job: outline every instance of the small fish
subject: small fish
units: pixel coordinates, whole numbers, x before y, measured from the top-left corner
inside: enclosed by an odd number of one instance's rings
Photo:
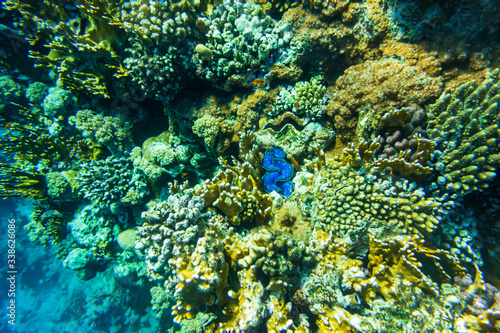
[[[296,170],[297,171],[301,171],[301,167],[300,166],[295,159],[292,154],[293,153],[290,153],[290,157],[292,164]]]
[[[186,179],[188,177],[189,173],[187,172],[181,172],[181,177],[182,179]]]
[[[251,84],[256,87],[261,87],[265,85],[266,81],[267,80],[261,79],[256,79],[252,81]]]

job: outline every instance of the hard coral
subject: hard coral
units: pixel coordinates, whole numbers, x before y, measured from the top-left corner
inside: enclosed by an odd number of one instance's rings
[[[221,158],[220,162],[224,168],[217,173],[214,178],[196,187],[196,193],[202,197],[207,207],[216,207],[222,211],[229,219],[232,224],[237,225],[241,223],[249,223],[256,222],[260,224],[269,221],[272,216],[272,201],[270,196],[264,193],[260,181],[262,173],[260,167],[260,163],[261,157],[259,152],[253,144],[253,135],[248,133],[243,136],[240,146],[244,162],[240,162],[233,158],[233,162],[234,166],[230,166],[225,160]]]
[[[347,165],[342,166],[339,162],[331,162],[321,172],[315,182],[319,197],[315,204],[314,212],[317,219],[329,229],[340,235],[351,233],[356,233],[365,228],[369,229],[373,227],[397,228],[401,232],[405,234],[419,234],[432,232],[442,217],[441,204],[432,198],[426,197],[424,192],[414,183],[388,176],[378,177]]]
[[[361,125],[365,123],[364,117],[371,117],[370,113],[375,113],[383,112],[388,109],[392,109],[414,104],[422,104],[430,101],[441,93],[443,84],[441,78],[433,78],[419,68],[394,59],[384,59],[377,61],[367,61],[361,64],[348,68],[331,89],[331,99],[326,108],[326,113],[335,120],[335,127],[343,129],[355,128],[356,122],[351,121],[361,112],[366,112],[360,120]]]
[[[495,69],[482,83],[470,82],[462,85],[452,94],[448,92],[444,93],[437,102],[429,107],[429,115],[428,132],[431,139],[438,141],[436,169],[443,175],[440,184],[447,190],[462,195],[475,191],[481,191],[488,187],[488,183],[495,179],[497,168],[500,164],[500,138],[498,101],[500,101],[500,69]]]

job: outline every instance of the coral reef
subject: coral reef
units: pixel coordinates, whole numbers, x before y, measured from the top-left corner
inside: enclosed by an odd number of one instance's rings
[[[292,117],[287,113],[279,124],[267,123],[263,129],[255,134],[255,143],[261,150],[266,150],[272,147],[278,147],[285,151],[289,152],[297,161],[302,161],[305,159],[312,159],[317,156],[314,146],[327,147],[335,137],[335,132],[316,122],[312,122],[303,127]]]
[[[19,302],[18,330],[66,331],[285,332],[500,332],[500,181],[496,173],[500,162],[500,81],[497,7],[493,1],[340,0],[322,1],[300,0],[268,1],[198,0],[52,1],[8,0],[0,4],[0,199],[6,199],[2,212],[9,218],[9,256],[15,249],[16,297],[25,300],[40,296],[35,303]],[[72,291],[71,286],[89,280],[82,291]],[[93,300],[86,296],[91,288],[101,290]],[[45,301],[62,294],[70,302]],[[10,323],[1,322],[0,331],[8,331]]]
[[[431,197],[427,197],[424,191],[415,183],[411,183],[407,180],[399,180],[393,176],[378,177],[372,174],[363,172],[363,168],[357,169],[348,164],[343,166],[341,162],[331,162],[320,173],[315,182],[319,197],[315,205],[315,216],[319,223],[324,224],[326,228],[335,231],[337,235],[356,234],[367,228],[389,228],[404,233],[415,234],[430,233],[438,224],[444,213],[440,202]]]
[[[262,159],[260,154],[256,147],[252,145],[254,136],[247,132],[242,139],[240,147],[245,162],[240,162],[233,158],[234,166],[230,166],[224,159],[220,159],[220,162],[224,168],[218,172],[212,179],[196,187],[196,191],[203,199],[207,207],[216,207],[226,215],[232,224],[237,225],[243,222],[248,223],[256,222],[261,224],[269,220],[272,216],[272,200],[270,196],[262,192],[262,188],[260,180],[262,172],[259,165]]]
[[[203,201],[199,196],[193,195],[192,191],[188,190],[183,193],[178,193],[170,195],[167,200],[159,203],[142,214],[142,218],[144,222],[136,231],[138,238],[135,248],[146,257],[144,257],[146,262],[149,276],[154,279],[169,280],[169,291],[173,293],[173,287],[171,277],[175,277],[175,272],[173,269],[173,263],[169,263],[170,259],[176,260],[177,256],[192,253],[196,244],[196,240],[201,231],[197,223],[198,219],[202,218]]]
[[[421,105],[434,99],[442,92],[443,85],[441,77],[432,77],[418,67],[390,58],[375,61],[367,61],[361,64],[348,68],[344,74],[338,78],[330,92],[331,98],[326,108],[327,115],[333,119],[336,128],[343,131],[356,128],[358,116],[362,125],[376,113],[411,105]]]
[[[203,138],[205,143],[208,147],[212,147],[215,145],[215,141],[218,135],[220,130],[220,126],[216,118],[210,115],[205,115],[194,122],[193,128],[193,132],[201,138]]]
[[[117,117],[99,115],[90,110],[82,110],[77,112],[75,116],[71,116],[68,120],[70,124],[75,126],[81,132],[83,136],[90,139],[97,144],[105,146],[111,151],[115,153],[119,153],[131,148],[132,142],[130,125]]]

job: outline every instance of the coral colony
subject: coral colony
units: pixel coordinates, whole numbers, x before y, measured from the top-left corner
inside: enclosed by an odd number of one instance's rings
[[[44,308],[14,301],[19,331],[192,332],[296,331],[301,332],[500,332],[500,116],[499,5],[487,0],[438,2],[416,0],[246,1],[212,0],[48,1],[9,0],[1,3],[0,48],[0,195],[19,216],[11,228],[18,240],[16,255],[21,259],[14,285],[17,295],[34,295],[52,280],[68,276],[67,280],[86,287],[73,288],[68,302],[58,301],[58,317],[49,316]],[[42,261],[33,259],[28,246],[50,248]],[[37,283],[28,284],[36,269]],[[13,323],[0,323],[0,331]]]

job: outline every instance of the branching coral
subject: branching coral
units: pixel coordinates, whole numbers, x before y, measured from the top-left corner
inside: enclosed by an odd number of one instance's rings
[[[291,38],[291,34],[286,31],[286,26],[280,25],[264,12],[260,6],[250,2],[232,4],[228,2],[224,2],[216,7],[212,13],[207,18],[201,19],[204,26],[208,27],[206,34],[207,42],[204,46],[210,50],[211,56],[208,61],[203,61],[199,53],[193,57],[193,61],[197,67],[197,74],[216,84],[223,86],[226,80],[233,75],[244,76],[252,71],[261,70],[266,73],[269,69],[266,61],[270,58],[271,53],[287,46]]]
[[[214,147],[217,138],[220,130],[220,126],[216,118],[210,115],[204,115],[204,116],[196,120],[192,129],[195,134],[204,139],[205,144],[209,147]]]
[[[202,217],[203,201],[200,197],[193,195],[192,191],[187,190],[182,193],[171,194],[167,200],[159,203],[142,214],[144,222],[143,226],[138,227],[136,232],[139,238],[135,246],[138,251],[144,255],[147,266],[149,276],[154,279],[167,280],[174,275],[173,267],[168,263],[170,259],[174,260],[181,259],[188,260],[187,256],[193,252],[196,244],[196,240],[202,230],[197,224],[198,220]],[[173,292],[173,285],[169,285],[169,292]]]
[[[132,136],[130,124],[125,122],[117,117],[99,115],[90,110],[82,110],[77,112],[75,116],[69,117],[69,123],[75,126],[80,132],[81,130],[83,136],[92,140],[97,144],[106,146],[113,152],[118,153],[130,148],[132,144]]]
[[[437,182],[448,190],[455,192],[461,195],[487,188],[489,183],[497,176],[496,171],[500,163],[500,137],[498,104],[500,100],[500,70],[496,69],[481,83],[470,82],[460,86],[453,95],[448,92],[443,94],[437,102],[429,107],[429,117],[428,132],[431,138],[438,142],[436,168],[442,175]]]
[[[76,186],[80,194],[87,199],[91,200],[93,203],[110,205],[112,203],[117,202],[134,205],[140,204],[149,193],[149,190],[141,174],[134,172],[132,161],[127,157],[109,157],[104,160],[94,161],[80,164],[80,170],[76,179]]]
[[[148,97],[152,97],[164,102],[169,102],[178,91],[183,76],[188,76],[187,70],[189,66],[189,53],[184,47],[169,45],[163,52],[156,48],[151,49],[149,45],[136,40],[132,42],[132,47],[126,50],[131,55],[125,59],[121,71],[117,76],[125,76],[131,78],[135,85]]]
[[[364,173],[361,168],[357,170],[349,165],[342,165],[338,162],[331,162],[320,174],[316,182],[316,188],[322,198],[316,202],[315,211],[318,220],[337,233],[344,233],[355,232],[370,225],[375,226],[400,229],[400,232],[414,234],[429,233],[435,228],[444,213],[441,209],[441,204],[432,198],[426,197],[422,189],[418,189],[416,183],[411,183],[406,180],[402,181],[396,178],[387,176],[378,178],[370,173]],[[372,149],[366,149],[350,150],[351,154],[347,154],[350,161],[358,164],[369,157],[376,148]]]

